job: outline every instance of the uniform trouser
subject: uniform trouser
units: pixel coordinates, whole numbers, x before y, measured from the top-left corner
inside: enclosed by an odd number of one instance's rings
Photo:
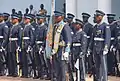
[[[44,65],[43,59],[42,55],[39,54],[39,52],[35,52],[34,57],[35,57],[34,60],[35,64],[34,71],[37,70],[39,78],[40,77],[43,75]],[[36,72],[35,75],[36,77]]]
[[[67,81],[67,79],[69,79],[68,75],[69,76],[69,74],[68,74],[68,65],[66,61],[63,60],[61,60],[61,57],[60,56],[58,57],[55,56],[55,57],[53,56],[53,65],[54,66],[53,69],[54,69],[54,77],[55,79],[53,81]],[[69,81],[69,80],[68,80]]]
[[[50,77],[52,77],[52,73],[51,70],[52,68],[50,59],[47,59],[48,69],[48,77],[52,78]]]
[[[85,70],[85,62],[84,57],[82,58],[77,59],[80,61],[78,62],[79,68],[77,69],[76,76],[77,74],[76,79],[77,77],[76,81],[85,81],[85,73],[86,75]]]
[[[114,74],[115,72],[114,66],[114,62],[115,58],[114,57],[114,53],[111,51],[109,51],[107,55],[107,61],[108,73],[110,74]]]
[[[10,63],[9,66],[10,64],[10,69],[9,70],[11,75],[17,75],[17,64],[16,55],[16,51],[11,52],[9,54],[9,59]]]
[[[22,52],[22,76],[26,76],[27,78],[28,74],[28,57],[27,56],[28,52],[27,54],[26,49],[23,49]]]
[[[107,72],[107,55],[103,55],[102,51],[100,54],[95,53],[95,50],[94,53],[95,66],[96,80],[97,81],[108,81]]]
[[[3,74],[4,70],[5,57],[3,53],[4,52],[0,52],[0,74]]]

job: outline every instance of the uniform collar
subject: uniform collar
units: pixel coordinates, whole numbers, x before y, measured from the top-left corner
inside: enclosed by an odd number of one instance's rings
[[[98,25],[97,23],[97,26],[101,25],[103,23],[103,19]]]
[[[63,20],[61,21],[55,25],[57,26],[57,27],[64,24]]]
[[[80,29],[76,32],[76,34],[84,30]]]
[[[24,26],[28,26],[32,24],[30,23],[29,23]]]
[[[20,23],[17,23],[12,26],[16,26]]]
[[[40,23],[40,26],[44,26],[45,24],[46,23],[42,23],[41,25]]]
[[[0,24],[1,24],[5,23],[4,19]]]

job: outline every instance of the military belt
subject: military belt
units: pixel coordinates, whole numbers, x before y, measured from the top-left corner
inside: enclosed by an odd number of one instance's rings
[[[91,36],[87,36],[88,40],[90,37]]]
[[[116,38],[112,37],[111,36],[111,40],[114,40]]]
[[[29,40],[31,38],[27,37],[23,37],[24,40]]]
[[[44,42],[42,41],[36,41],[37,44],[42,44]]]
[[[120,36],[116,37],[119,39],[117,40],[120,40]]]
[[[104,41],[104,39],[103,38],[99,38],[95,37],[94,40],[97,41]]]
[[[0,36],[1,40],[3,37],[4,36]]]
[[[14,41],[18,40],[18,38],[9,38],[10,41]]]
[[[81,46],[81,43],[73,43],[73,46]]]

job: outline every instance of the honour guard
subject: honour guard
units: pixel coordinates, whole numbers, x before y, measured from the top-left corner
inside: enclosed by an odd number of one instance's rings
[[[68,67],[68,63],[70,50],[71,40],[72,42],[71,36],[70,29],[69,25],[64,23],[63,21],[64,13],[58,11],[54,11],[55,19],[55,25],[53,29],[53,41],[52,50],[53,48],[52,52],[52,56],[51,58],[53,61],[52,65],[53,64],[54,66],[54,76],[53,81],[64,81],[69,80],[70,76],[69,78]]]
[[[31,24],[32,18],[33,20],[33,15],[31,14],[26,14],[28,15],[24,15],[24,20],[25,28],[24,26],[22,37],[23,35],[22,42],[22,76],[20,77],[25,78],[27,78],[31,76],[30,72],[31,74],[31,68],[33,57],[33,55],[31,53],[32,47],[33,49],[34,41],[34,34],[33,34],[35,30],[33,26]]]
[[[73,37],[73,45],[72,43],[73,47],[72,49],[75,56],[75,60],[78,61],[79,59],[78,65],[79,66],[75,68],[77,68],[77,73],[76,71],[77,76],[77,80],[75,81],[85,81],[85,62],[84,64],[85,60],[84,61],[87,47],[87,36],[83,30],[82,31],[83,26],[83,22],[81,20],[77,19],[75,19],[76,21],[75,25],[76,24],[75,26],[76,32]]]
[[[47,26],[45,24],[44,20],[46,16],[44,15],[37,14],[37,28],[35,30],[35,55],[34,53],[35,61],[36,69],[38,72],[38,77],[37,76],[35,72],[35,77],[33,78],[40,78],[43,79],[44,73],[45,69],[46,71],[46,67],[45,64],[46,66],[45,59],[44,52],[46,41]]]
[[[4,71],[5,67],[4,69],[4,63],[5,63],[7,59],[6,58],[6,47],[8,43],[8,37],[9,29],[4,20],[4,16],[1,12],[0,14],[0,76],[3,76],[4,75]]]
[[[10,21],[10,14],[8,13],[3,13],[4,17],[4,20],[9,28],[13,26],[12,25]]]
[[[115,63],[116,55],[114,54],[115,52],[114,48],[115,50],[115,40],[117,33],[116,34],[117,28],[117,23],[113,23],[115,22],[115,16],[117,15],[113,14],[107,14],[108,24],[109,22],[111,33],[111,38],[110,49],[107,56],[108,66],[107,64],[108,68],[108,75],[115,75],[115,66],[114,68]]]
[[[87,46],[89,45],[90,38],[92,34],[93,26],[91,23],[90,24],[88,20],[89,20],[90,16],[92,16],[90,14],[87,13],[82,13],[82,18],[84,23],[83,30],[87,34],[87,39],[88,39]],[[88,57],[88,55],[85,56],[85,58],[86,60],[85,60],[85,65],[86,65],[86,72],[90,72],[90,69],[89,69],[91,67],[91,63],[90,62],[91,62],[91,58],[90,58],[91,56]],[[89,48],[87,47],[87,48]]]
[[[108,81],[107,74],[107,64],[106,60],[108,59],[106,59],[108,51],[110,45],[110,41],[111,35],[110,28],[111,27],[107,26],[107,24],[102,21],[105,14],[105,13],[99,10],[96,10],[96,14],[94,14],[94,23],[98,23],[94,26],[94,29],[92,35],[90,45],[91,43],[90,47],[91,51],[93,46],[93,52],[95,64],[95,73],[96,73],[95,77],[96,75],[95,79],[97,79],[94,81]]]
[[[24,29],[20,26],[19,22],[19,18],[20,18],[18,14],[12,14],[11,16],[11,20],[13,25],[10,29],[9,39],[9,43],[8,46],[9,44],[8,48],[10,49],[8,51],[9,55],[8,53],[9,57],[8,55],[9,59],[8,62],[9,60],[9,69],[8,67],[9,71],[9,75],[7,76],[11,76],[16,77],[18,76],[18,73],[19,69],[17,69],[17,66],[19,58],[18,51],[21,51],[22,35],[22,30]]]
[[[67,21],[69,25],[73,32],[74,33],[75,33],[74,24],[73,20],[75,16],[73,14],[69,13],[67,15]]]

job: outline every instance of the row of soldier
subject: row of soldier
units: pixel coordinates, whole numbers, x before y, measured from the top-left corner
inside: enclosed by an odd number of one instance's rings
[[[11,76],[16,77],[22,73],[21,77],[26,78],[33,76],[35,77],[33,78],[39,78],[43,79],[47,74],[46,79],[51,79],[51,77],[53,81],[66,81],[69,77],[70,81],[73,81],[73,78],[72,71],[76,71],[74,65],[79,58],[80,67],[77,67],[77,71],[76,73],[77,77],[77,81],[80,78],[81,81],[85,81],[85,69],[87,73],[91,72],[94,76],[94,81],[99,81],[103,78],[103,81],[107,81],[107,61],[106,56],[109,56],[108,60],[113,62],[108,63],[108,72],[113,74],[117,73],[117,75],[119,75],[119,71],[116,58],[115,59],[116,51],[119,50],[119,32],[120,30],[118,21],[114,21],[114,14],[108,14],[108,21],[110,24],[103,23],[102,20],[105,14],[104,12],[97,10],[96,9],[96,13],[94,16],[94,23],[98,23],[93,27],[93,25],[88,22],[90,15],[86,13],[82,13],[83,18],[83,22],[79,19],[75,19],[76,21],[74,24],[73,21],[74,15],[69,13],[67,18],[65,20],[64,17],[64,13],[56,11],[54,12],[55,18],[55,26],[53,32],[53,37],[52,54],[50,58],[50,59],[46,59],[45,55],[46,39],[46,35],[48,26],[45,21],[46,15],[41,15],[37,14],[36,16],[32,14],[25,14],[23,19],[22,15],[15,13],[11,15],[11,17],[10,21],[6,21],[10,15],[5,13],[1,13],[0,16],[0,26],[1,36],[0,34],[1,43],[0,41],[1,46],[0,53],[1,51],[0,62],[0,75],[4,75],[6,70],[7,72],[8,70],[8,76]],[[66,45],[61,45],[64,41]],[[63,18],[64,20],[66,22],[63,22]],[[51,60],[52,58],[52,63],[51,65]],[[54,66],[52,68],[53,63]],[[113,60],[110,59],[112,58]]]

